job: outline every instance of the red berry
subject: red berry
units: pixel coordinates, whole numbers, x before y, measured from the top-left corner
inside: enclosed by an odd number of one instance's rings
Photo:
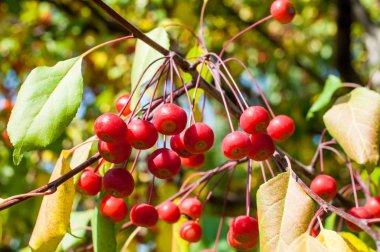
[[[289,117],[285,115],[278,115],[270,121],[268,128],[267,126],[267,131],[270,136],[276,141],[281,142],[287,139],[291,136],[292,136],[295,130],[295,126],[293,120]]]
[[[225,137],[222,142],[222,150],[224,154],[226,157],[234,160],[238,160],[243,158],[247,156],[251,148],[251,142],[248,136],[242,132],[238,131],[235,131],[230,133],[226,136]]]
[[[193,219],[196,219],[200,217],[202,213],[203,208],[202,204],[198,199],[198,198],[193,197],[195,198],[187,198],[181,203],[179,207],[182,214],[184,214]]]
[[[126,134],[128,129],[126,124],[121,118],[116,115],[112,113],[105,113],[97,118],[94,124],[94,130],[99,139],[105,142],[115,144],[125,141]]]
[[[262,132],[264,132],[269,124],[270,120],[270,118],[266,109],[261,106],[254,106],[247,108],[242,114],[240,118],[240,125],[242,129],[246,132],[250,134],[254,134]]]
[[[206,152],[213,146],[214,140],[214,135],[213,131],[208,125],[204,123],[198,122],[189,127],[185,132],[184,137],[184,142],[186,147],[189,151],[190,152],[194,154],[198,154]]]
[[[278,21],[284,24],[291,22],[294,17],[296,13],[295,9],[292,3],[287,0],[277,0],[272,3],[270,11],[272,16]]]
[[[125,203],[123,199],[117,198],[110,196],[105,196],[107,197],[103,198],[100,204],[100,213],[107,219],[113,222],[119,222],[125,219],[127,215],[128,211],[127,205]]]
[[[337,192],[337,187],[336,180],[330,176],[322,174],[315,177],[311,183],[310,188],[311,190],[323,199],[327,201],[331,201],[335,196]]]
[[[151,173],[158,178],[163,179],[165,179],[173,177],[179,173],[181,166],[181,161],[179,156],[173,151],[169,149],[165,148],[160,148],[162,149],[158,149],[151,154],[148,158],[148,168]]]
[[[160,219],[168,223],[176,223],[180,218],[180,211],[178,206],[174,203],[170,201],[166,201],[160,205],[157,210]]]
[[[124,110],[123,111],[122,115],[126,116],[130,114],[132,112],[130,108],[131,102],[128,102],[130,98],[130,95],[126,94],[118,98],[115,105],[117,111],[120,113],[120,112],[127,103],[128,103],[128,104]]]
[[[258,227],[258,223],[256,219],[252,217],[248,216],[237,216],[239,217],[235,217],[231,223],[230,227],[230,231],[234,238],[236,240],[240,242],[246,242],[259,239],[258,238],[259,232]]]
[[[246,251],[250,250],[254,247],[256,246],[258,240],[257,239],[253,240],[250,240],[246,242],[241,242],[235,239],[235,238],[232,234],[230,230],[227,235],[227,240],[230,246],[240,251]]]
[[[254,160],[257,161],[263,161],[271,157],[273,154],[275,150],[275,146],[271,137],[268,135],[264,133],[257,133],[259,134],[254,134],[250,136],[251,142],[251,148],[249,153],[249,157]]]
[[[379,218],[380,216],[380,196],[376,196],[378,197],[372,197],[368,199],[364,207],[372,214],[373,218]]]
[[[170,142],[171,149],[176,152],[176,153],[182,157],[190,157],[194,155],[188,151],[185,145],[184,141],[184,137],[185,131],[183,131],[179,134],[175,135],[171,137]]]
[[[78,190],[82,193],[89,195],[95,195],[100,192],[102,184],[102,180],[101,176],[97,173],[96,173],[94,169],[90,167],[89,167],[85,169],[84,170],[79,179],[77,186]]]
[[[194,243],[200,241],[200,240],[202,236],[202,229],[200,225],[197,222],[193,221],[187,221],[189,222],[185,222],[181,227],[179,233],[182,239],[186,240],[186,241]]]
[[[189,168],[194,169],[198,169],[203,165],[205,161],[205,157],[203,153],[201,154],[197,154],[194,156],[185,158],[181,157],[181,164],[186,167]]]
[[[156,129],[153,124],[148,121],[139,119],[135,119],[129,123],[128,126],[127,141],[136,149],[143,150],[151,148],[157,141],[158,137],[158,134]]]
[[[151,227],[155,225],[157,223],[158,219],[158,214],[156,209],[151,205],[144,203],[143,203],[135,205],[130,212],[130,216],[131,222],[135,225],[143,227]]]
[[[123,198],[128,196],[133,192],[134,188],[134,180],[131,174],[126,169],[120,168],[113,168],[115,169],[111,169],[106,172],[103,178],[103,189],[109,194],[115,197],[119,198]]]
[[[166,135],[174,135],[178,134],[184,130],[186,126],[187,122],[187,115],[185,111],[180,107],[174,104],[162,104],[153,115],[153,123],[159,133]]]
[[[312,237],[314,237],[314,238],[318,236],[319,234],[319,230],[317,226],[317,228],[313,227],[312,230]]]
[[[111,144],[103,141],[99,141],[98,146],[98,150],[103,159],[109,162],[114,163],[120,163],[125,161],[128,160],[131,154],[132,149],[131,147],[126,141],[118,144]]]
[[[348,213],[355,217],[359,218],[360,219],[368,219],[372,218],[372,216],[370,212],[364,207],[354,207],[349,210]],[[358,232],[362,231],[362,229],[354,224],[346,220],[345,222],[347,227],[353,232]]]

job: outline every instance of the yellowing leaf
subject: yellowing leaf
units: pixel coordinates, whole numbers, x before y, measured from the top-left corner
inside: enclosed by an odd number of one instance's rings
[[[290,174],[290,171],[279,175],[260,186],[257,192],[257,202],[260,236],[260,252],[284,252],[294,240],[301,235],[306,232],[310,221],[313,215],[314,205],[310,197],[305,193],[301,187]]]
[[[319,241],[306,233],[304,233],[304,234],[300,236],[292,242],[288,248],[287,248],[286,252],[324,252],[328,251]]]
[[[332,252],[352,252],[352,251],[348,246],[342,237],[340,236],[334,231],[324,229],[323,228],[317,237],[317,238],[327,249],[327,251]]]
[[[187,222],[188,220],[186,217],[182,216],[181,216],[180,220],[176,223],[172,225],[172,231],[173,235],[171,247],[172,247],[171,251],[174,252],[189,252],[190,243],[182,239],[179,234],[179,231],[183,223]]]
[[[380,116],[380,94],[365,88],[357,88],[345,96],[338,99],[334,106],[327,111],[323,118],[328,131],[337,141],[342,147],[349,157],[360,164],[376,164],[379,158],[379,146]]]
[[[375,252],[375,250],[374,250],[366,245],[366,244],[353,234],[348,232],[340,232],[339,235],[344,239],[346,243],[353,252]]]
[[[42,252],[51,251],[55,251],[55,250],[64,236],[69,231],[70,225],[70,215],[74,197],[75,195],[75,189],[73,181],[73,178],[71,178],[58,187],[56,192],[50,195],[44,196],[38,216],[29,244],[33,251]],[[50,182],[60,177],[71,170],[66,158],[67,158],[68,151],[62,151],[50,179]]]

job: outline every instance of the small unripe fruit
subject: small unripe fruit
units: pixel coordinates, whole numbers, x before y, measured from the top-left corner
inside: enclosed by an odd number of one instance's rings
[[[158,219],[158,214],[156,209],[151,205],[143,203],[135,205],[130,212],[130,216],[131,222],[135,225],[143,227],[151,227],[155,225],[157,223]]]
[[[178,206],[174,203],[170,201],[166,201],[159,206],[157,210],[160,219],[168,223],[176,223],[180,218],[180,211]]]
[[[189,222],[185,222],[181,227],[179,233],[181,238],[189,242],[195,243],[196,242],[200,241],[200,240],[202,236],[202,229],[200,225],[197,222],[193,221],[187,221]]]
[[[127,134],[128,129],[126,124],[121,118],[116,115],[112,113],[105,113],[97,118],[94,124],[94,129],[95,133],[99,139],[105,142],[113,144],[117,144],[124,141]]]
[[[125,203],[123,199],[117,198],[110,196],[106,196],[106,197],[102,199],[99,209],[101,214],[107,219],[112,222],[116,223],[121,221],[125,219],[127,215],[128,211],[127,205]]]
[[[295,9],[292,3],[287,0],[276,0],[272,3],[270,11],[272,16],[278,21],[284,24],[291,22],[294,17],[296,13]]]
[[[255,134],[259,133],[264,132],[269,124],[270,120],[269,114],[268,113],[266,109],[261,106],[253,106],[248,108],[242,113],[242,114],[240,118],[240,125],[242,129],[246,132],[250,134]]]
[[[337,191],[337,187],[336,180],[330,176],[322,174],[315,177],[312,182],[310,186],[310,189],[319,196],[323,199],[327,201],[331,201],[336,195]]]
[[[184,137],[184,141],[185,145],[189,152],[193,153],[194,154],[198,154],[206,152],[213,146],[214,140],[214,135],[213,131],[208,125],[204,123],[198,122],[189,127],[185,132]]]
[[[149,149],[150,148],[156,143],[158,138],[158,134],[156,129],[153,124],[148,121],[139,119],[133,119],[128,125],[127,141],[136,149],[141,150]]]
[[[233,160],[238,160],[243,158],[247,156],[251,148],[251,142],[248,136],[242,132],[238,131],[235,131],[230,133],[226,136],[225,137],[222,142],[222,150],[225,156]]]
[[[205,162],[205,158],[204,154],[197,154],[194,156],[185,158],[181,157],[181,164],[186,167],[188,168],[195,169],[199,169]]]
[[[113,168],[115,169],[111,169],[106,172],[103,178],[103,189],[109,194],[114,197],[121,198],[127,197],[128,196],[133,192],[134,188],[134,180],[131,174],[126,169],[120,168]]]
[[[368,219],[372,218],[372,216],[371,214],[366,208],[362,207],[354,207],[349,210],[348,213],[355,217],[356,217],[360,219]],[[362,231],[362,229],[351,222],[350,222],[346,220],[345,222],[347,227],[353,232],[358,232]]]
[[[164,135],[175,135],[181,133],[185,129],[187,122],[187,115],[185,111],[180,107],[174,104],[162,104],[153,115],[153,123],[158,132]]]
[[[187,198],[181,203],[179,207],[182,214],[184,214],[193,219],[196,219],[200,217],[202,213],[203,207],[202,203],[196,198],[195,197],[193,198]]]
[[[273,138],[273,140],[280,142],[284,141],[290,137],[291,136],[292,136],[295,130],[295,126],[293,120],[289,117],[285,115],[278,115],[270,121],[269,126],[268,124],[267,130],[268,134]]]
[[[93,196],[100,192],[102,184],[102,177],[97,173],[96,173],[94,169],[90,167],[89,167],[84,170],[79,179],[77,186],[78,190],[82,193]]]
[[[98,150],[103,159],[109,162],[114,163],[120,163],[125,161],[128,160],[131,154],[132,149],[130,145],[125,141],[118,144],[111,144],[103,141],[99,141],[98,146]]]
[[[268,135],[264,133],[259,133],[257,134],[253,134],[250,136],[251,144],[251,148],[249,154],[250,159],[252,159],[256,161],[263,161],[271,157],[273,154],[275,150],[275,146],[271,137]]]
[[[125,108],[123,111],[122,115],[126,116],[130,114],[132,112],[130,108],[131,104],[131,102],[129,100],[130,99],[130,95],[126,94],[128,95],[124,95],[118,98],[115,105],[117,111],[120,113],[122,109],[123,109],[125,105],[126,105],[126,107]],[[128,104],[127,103],[129,104],[127,105],[125,104]]]
[[[166,179],[171,178],[178,174],[181,168],[181,161],[179,156],[173,151],[169,149],[165,148],[160,148],[162,149],[158,149],[151,154],[148,158],[148,168],[151,173],[156,177],[162,179]]]

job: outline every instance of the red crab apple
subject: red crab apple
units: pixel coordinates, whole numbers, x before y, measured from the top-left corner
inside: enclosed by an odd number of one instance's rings
[[[310,186],[310,189],[319,196],[323,199],[327,201],[330,201],[336,196],[337,192],[337,187],[336,180],[330,176],[322,174],[317,176],[313,179],[313,180]]]
[[[257,161],[263,161],[271,157],[273,154],[275,150],[275,146],[273,141],[271,137],[265,133],[259,133],[257,134],[253,134],[250,136],[251,144],[251,148],[249,153],[249,157],[254,160]]]
[[[123,111],[122,115],[126,116],[130,114],[132,112],[130,108],[131,102],[128,102],[130,98],[130,95],[126,94],[127,95],[122,95],[122,96],[118,98],[115,104],[116,110],[120,113],[124,107],[125,105],[126,105],[126,106],[124,110]],[[127,105],[125,104],[129,103]]]
[[[156,129],[153,124],[148,121],[139,119],[133,119],[128,125],[127,141],[136,149],[141,150],[149,149],[150,148],[156,143],[158,138],[158,134]]]
[[[126,161],[130,157],[132,149],[130,145],[125,141],[118,144],[113,144],[105,142],[100,140],[98,144],[98,150],[103,159],[109,162],[114,163],[120,163]]]
[[[272,4],[270,10],[271,13],[273,17],[274,18],[278,21],[284,24],[291,22],[294,17],[296,13],[295,9],[292,3],[287,0],[275,0]]]
[[[246,132],[250,134],[254,134],[262,132],[264,132],[269,124],[270,120],[269,114],[268,113],[266,109],[261,106],[253,106],[248,108],[244,111],[240,117],[240,125],[242,129]]]
[[[182,213],[193,219],[196,219],[200,217],[202,213],[203,207],[201,202],[200,202],[198,198],[194,197],[195,198],[187,198],[181,203],[179,207],[181,212]]]
[[[185,131],[183,131],[179,134],[175,135],[170,138],[170,145],[172,150],[176,152],[179,156],[184,157],[190,157],[194,155],[188,151],[185,145],[184,141],[184,137]]]
[[[227,234],[227,240],[230,246],[240,251],[246,251],[250,250],[257,245],[257,239],[246,241],[248,242],[241,242],[235,239],[235,238],[231,232],[230,230]]]
[[[101,140],[108,143],[115,144],[125,141],[126,134],[128,129],[126,123],[119,117],[115,114],[111,113],[106,113],[104,114],[103,114],[97,118],[94,124],[94,129],[95,133],[98,137]]]
[[[202,154],[197,154],[193,156],[184,158],[182,156],[181,159],[181,164],[186,167],[189,168],[194,169],[198,169],[204,164],[205,160],[205,156],[202,152]]]
[[[174,203],[170,201],[166,201],[160,205],[157,209],[159,217],[159,218],[168,223],[176,223],[180,218],[180,211],[178,206]]]
[[[256,219],[252,217],[248,216],[237,216],[239,217],[235,217],[231,223],[230,227],[230,231],[232,235],[237,241],[242,242],[246,242],[256,240],[258,239],[259,232],[258,227],[258,223]]]
[[[278,115],[271,120],[267,128],[267,131],[269,135],[273,138],[273,140],[280,142],[284,141],[290,137],[291,136],[292,136],[295,130],[295,126],[293,120],[289,117],[285,115]]]
[[[366,208],[362,207],[354,207],[349,210],[348,213],[360,219],[368,219],[372,218],[372,216],[371,214]],[[362,231],[362,229],[351,222],[350,222],[346,220],[345,222],[347,227],[353,232],[358,232]]]
[[[106,192],[114,197],[121,198],[127,197],[128,196],[133,192],[134,188],[134,180],[131,174],[126,169],[122,168],[113,168],[115,169],[111,169],[106,172],[103,178],[103,188]]]
[[[379,218],[380,216],[380,196],[375,196],[377,197],[372,197],[367,200],[364,207],[372,214],[373,218]]]
[[[141,203],[136,205],[132,208],[130,212],[130,216],[131,222],[135,225],[143,227],[151,227],[155,225],[157,223],[158,219],[158,215],[157,211],[152,205],[144,203]]]
[[[102,177],[97,173],[96,173],[94,169],[90,167],[89,167],[85,169],[84,170],[81,175],[78,182],[77,187],[79,191],[87,195],[91,195],[91,196],[95,195],[100,192],[102,184]]]
[[[197,122],[191,126],[185,131],[184,138],[184,142],[186,147],[188,151],[194,154],[198,154],[206,152],[213,146],[214,140],[214,134],[212,129],[206,124],[201,122]]]
[[[158,132],[164,135],[175,135],[181,133],[185,129],[187,121],[187,115],[185,111],[180,107],[175,104],[169,103],[161,105],[153,115],[153,123]]]
[[[230,133],[226,136],[225,137],[222,142],[222,150],[224,155],[228,158],[234,160],[238,160],[243,158],[247,156],[251,148],[251,142],[248,136],[242,132],[238,131],[235,131]]]
[[[160,148],[162,149],[158,149],[148,156],[148,168],[151,173],[158,178],[162,179],[166,179],[171,178],[178,174],[180,170],[181,166],[181,162],[180,158],[177,153],[169,149],[165,148]]]
[[[202,235],[202,228],[197,222],[193,221],[187,221],[189,222],[185,222],[181,227],[179,233],[181,238],[189,242],[190,242],[194,243],[199,241],[201,239]]]

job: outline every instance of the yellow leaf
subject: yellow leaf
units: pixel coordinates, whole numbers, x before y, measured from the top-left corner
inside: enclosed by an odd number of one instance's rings
[[[375,252],[375,250],[374,250],[366,245],[366,244],[353,234],[348,232],[340,232],[339,235],[344,239],[346,243],[353,252]]]
[[[304,232],[304,234],[300,236],[291,243],[287,249],[286,252],[324,252],[328,251],[326,249],[319,241],[308,234]]]
[[[179,231],[183,223],[187,222],[188,220],[186,217],[182,216],[181,216],[180,220],[176,223],[172,225],[172,231],[173,235],[172,240],[172,252],[189,252],[190,243],[182,239],[179,234]],[[164,251],[159,251],[162,252]]]
[[[352,251],[348,246],[342,237],[340,236],[334,231],[323,229],[322,229],[317,238],[327,249],[330,252],[352,252]]]
[[[41,206],[35,226],[30,240],[29,245],[33,251],[42,251],[40,252],[54,251],[57,247],[64,236],[69,231],[70,223],[70,215],[74,197],[75,195],[75,189],[73,181],[73,178],[71,178],[57,188],[56,192],[50,195],[44,197]],[[50,179],[50,182],[60,177],[71,170],[71,169],[66,159],[68,154],[68,151],[62,151]]]

